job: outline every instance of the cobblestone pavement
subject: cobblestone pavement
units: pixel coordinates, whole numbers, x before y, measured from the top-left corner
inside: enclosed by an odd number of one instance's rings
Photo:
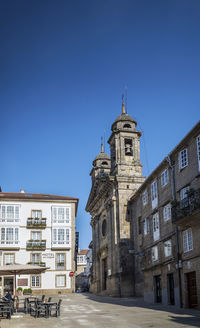
[[[103,328],[168,328],[185,327],[189,328],[200,327],[200,311],[184,309],[176,309],[173,307],[167,307],[155,305],[150,305],[137,298],[117,298],[99,297],[89,294],[83,293],[85,294],[71,294],[66,296],[62,296],[61,316],[57,318],[40,318],[36,319],[27,314],[20,312],[13,316],[11,320],[2,319],[0,323],[0,328],[31,328],[35,327],[50,328],[76,328],[80,327]],[[53,297],[53,300],[57,301],[58,297]]]

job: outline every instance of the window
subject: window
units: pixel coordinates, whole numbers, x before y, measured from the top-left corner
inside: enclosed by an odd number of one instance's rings
[[[144,235],[147,235],[150,231],[150,222],[149,218],[145,218],[144,223]]]
[[[66,280],[66,276],[64,275],[58,275],[60,276],[56,276],[56,287],[65,287],[66,283],[65,284]]]
[[[163,207],[163,218],[165,222],[171,219],[171,203],[169,203]]]
[[[152,248],[152,261],[154,262],[158,260],[158,248],[159,247],[155,246],[153,247]]]
[[[153,208],[157,207],[158,201],[157,184],[157,180],[155,180],[151,185],[151,192],[152,208],[155,209]]]
[[[142,234],[142,219],[140,216],[138,219],[138,233],[141,234]]]
[[[147,188],[142,195],[142,201],[144,207],[148,202],[148,193]]]
[[[1,238],[0,242],[2,246],[4,244],[7,245],[15,245],[19,244],[19,228],[13,228],[9,227],[7,228],[1,228]]]
[[[162,172],[161,177],[161,186],[163,187],[167,185],[169,181],[168,169],[166,169]]]
[[[40,276],[32,276],[31,279],[31,287],[40,287]]]
[[[42,217],[42,212],[39,210],[32,210],[32,218],[37,219],[41,219]]]
[[[69,229],[59,228],[55,228],[53,229],[52,230],[52,241],[53,245],[57,244],[58,245],[69,245],[70,243],[70,231]]]
[[[199,172],[200,170],[200,135],[199,135],[196,140],[197,140],[197,156],[198,160]]]
[[[35,231],[33,232],[32,233],[32,239],[35,240],[41,240],[41,232]]]
[[[159,217],[158,213],[155,213],[153,216],[153,235],[154,241],[159,239],[160,238],[159,223]]]
[[[69,223],[70,221],[70,208],[68,207],[52,207],[52,219],[53,223]]]
[[[78,255],[77,258],[77,264],[85,264],[86,263],[86,259],[85,255]]]
[[[14,264],[15,262],[15,255],[13,254],[5,254],[4,257],[4,263],[5,265],[10,264]]]
[[[187,186],[185,187],[180,190],[180,200],[182,200],[188,197],[187,191],[188,193],[189,190],[189,186]]]
[[[133,144],[131,139],[125,139],[125,155],[128,156],[132,156],[133,154]]]
[[[171,256],[172,254],[172,244],[171,240],[166,240],[168,241],[164,242],[164,251],[165,257]]]
[[[39,264],[40,262],[40,256],[41,258],[40,253],[33,253],[32,256],[32,263]]]
[[[18,222],[19,220],[19,206],[17,205],[0,205],[0,222]]]
[[[63,253],[59,253],[57,254],[56,255],[56,268],[61,270],[65,268],[65,254]]]
[[[187,149],[185,149],[179,152],[179,168],[180,170],[184,168],[188,165],[188,158]]]
[[[189,229],[188,229],[184,231],[183,232],[183,248],[185,254],[187,252],[193,250],[193,245],[192,230],[190,227]]]

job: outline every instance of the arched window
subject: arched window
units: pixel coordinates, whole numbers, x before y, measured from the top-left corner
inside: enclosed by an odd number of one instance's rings
[[[102,161],[102,165],[108,165],[108,162],[104,161],[103,163]]]
[[[131,125],[130,124],[126,124],[122,127],[125,128],[131,128]]]

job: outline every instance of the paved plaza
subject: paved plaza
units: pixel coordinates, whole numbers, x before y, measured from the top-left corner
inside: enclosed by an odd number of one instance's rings
[[[198,311],[185,309],[176,309],[173,307],[167,307],[155,305],[151,305],[144,303],[141,299],[131,298],[117,298],[99,297],[85,293],[83,294],[70,294],[66,296],[62,296],[61,316],[57,318],[40,318],[36,319],[19,311],[11,320],[2,319],[0,323],[0,328],[31,328],[35,327],[50,328],[76,328],[80,327],[103,328],[155,328],[196,327],[200,327],[200,312]],[[54,300],[58,301],[58,297],[53,296]]]

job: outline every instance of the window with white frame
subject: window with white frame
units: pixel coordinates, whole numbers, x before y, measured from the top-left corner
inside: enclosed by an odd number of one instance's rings
[[[55,223],[68,223],[66,224],[70,223],[70,208],[68,207],[52,207],[52,222]]]
[[[192,229],[190,228],[184,231],[183,232],[183,248],[185,254],[187,252],[193,250],[193,244]]]
[[[152,261],[154,262],[158,260],[158,246],[154,246],[153,248],[152,246]]]
[[[165,257],[171,256],[172,254],[172,243],[171,239],[164,242],[164,251]]]
[[[199,172],[200,170],[200,135],[199,135],[196,140],[197,140],[197,156],[198,160]]]
[[[33,241],[37,240],[41,240],[41,232],[37,231],[33,231],[35,232],[32,232],[32,240],[35,240]]]
[[[63,253],[57,253],[56,256],[56,268],[59,269],[64,267],[65,265],[65,254]]]
[[[144,207],[148,202],[148,193],[147,189],[143,192],[142,197],[142,201]]]
[[[168,168],[167,168],[162,172],[161,177],[161,186],[163,187],[167,185],[169,181],[169,177]]]
[[[160,237],[159,222],[159,217],[158,212],[154,214],[153,217],[153,237],[154,241],[159,239]]]
[[[13,228],[9,227],[7,228],[1,228],[1,232],[0,236],[1,238],[0,242],[2,246],[4,244],[7,245],[15,245],[19,244],[19,228]]]
[[[166,204],[163,208],[163,218],[165,222],[171,219],[171,203]]]
[[[19,205],[5,205],[1,204],[0,207],[0,222],[19,222]]]
[[[144,223],[144,235],[147,235],[150,231],[150,222],[149,218],[145,218]]]
[[[86,264],[87,263],[86,256],[84,255],[78,255],[77,258],[77,264]]]
[[[41,257],[40,253],[33,253],[32,256],[32,263],[34,263],[37,264],[35,263],[39,264],[40,263],[40,259]]]
[[[188,197],[189,186],[187,186],[183,188],[180,190],[180,200],[182,200]]]
[[[42,214],[41,210],[32,210],[32,218],[37,219],[41,219],[42,218]]]
[[[58,275],[60,276],[56,276],[56,287],[65,287],[66,283],[66,276],[64,275]]]
[[[31,279],[31,287],[40,287],[40,276],[32,276]]]
[[[52,231],[52,242],[54,246],[55,244],[62,245],[69,245],[70,241],[70,229],[66,228],[68,229],[62,228],[53,228]]]
[[[152,207],[154,210],[155,206],[156,208],[158,203],[158,199],[157,184],[157,180],[155,180],[151,185],[151,193]]]
[[[184,168],[188,165],[188,156],[187,149],[183,149],[183,150],[179,152],[179,168],[180,170]]]
[[[12,254],[5,254],[4,257],[4,263],[5,265],[10,264],[14,264],[15,260],[15,255],[11,253]]]

